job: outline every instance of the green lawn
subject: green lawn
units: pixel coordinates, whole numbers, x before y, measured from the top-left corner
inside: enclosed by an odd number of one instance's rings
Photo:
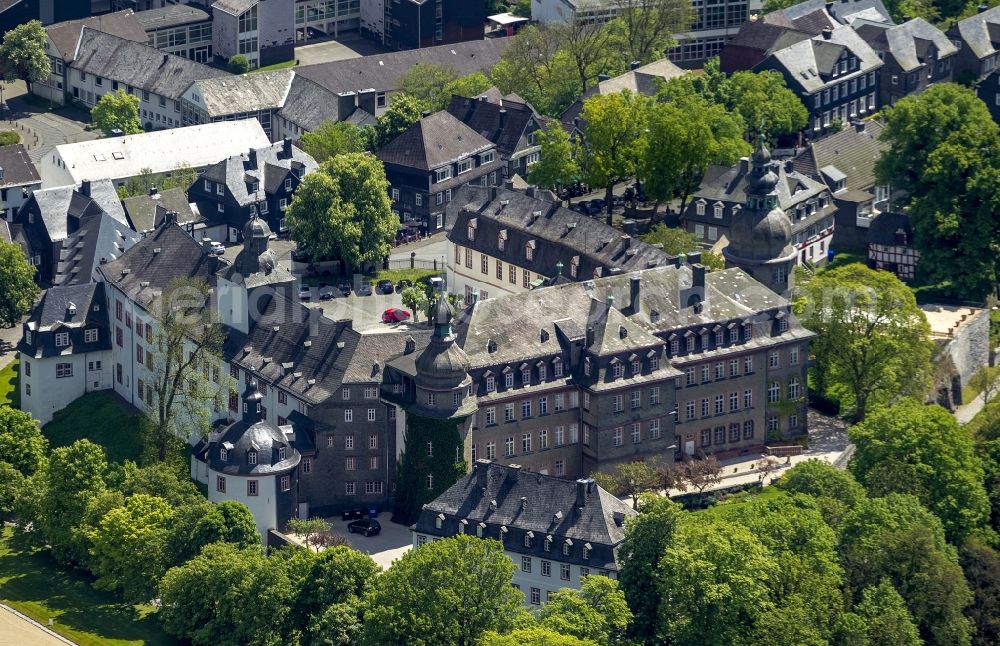
[[[109,461],[120,462],[127,460],[139,461],[141,453],[141,427],[146,421],[140,413],[130,408],[109,390],[85,394],[54,416],[53,420],[41,429],[53,448],[72,444],[76,440],[85,438],[104,447]]]
[[[1,528],[0,533],[0,601],[45,625],[50,617],[55,619],[53,630],[82,646],[144,645],[171,645],[179,643],[161,629],[151,606],[125,604],[112,594],[92,589],[90,577],[79,571],[61,568],[44,552],[16,552],[8,544],[11,528]]]
[[[6,367],[0,371],[0,406],[11,406],[18,409],[20,405],[19,374],[19,362],[13,361]]]
[[[293,58],[292,60],[290,60],[262,67],[256,69],[251,71],[250,73],[254,73],[270,71],[290,68],[296,66],[296,62]]]

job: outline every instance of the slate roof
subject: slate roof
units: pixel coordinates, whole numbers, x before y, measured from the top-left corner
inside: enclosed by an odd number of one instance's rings
[[[630,506],[599,487],[591,480],[573,481],[535,473],[481,460],[474,465],[473,472],[461,478],[434,500],[425,505],[412,529],[418,533],[442,536],[456,535],[460,521],[467,521],[465,533],[475,535],[478,524],[484,523],[483,537],[502,540],[508,551],[604,569],[617,569],[617,548],[624,539],[624,520],[637,514]],[[562,549],[568,538],[572,555],[564,557]],[[525,547],[525,535],[532,531],[532,547]],[[442,529],[436,529],[436,519],[443,514]],[[589,545],[589,558],[582,557],[584,545]],[[544,544],[549,536],[552,542],[549,551],[545,551]]]
[[[883,23],[874,23],[867,21],[856,21],[854,27],[862,37],[867,42],[877,51],[890,53],[901,69],[906,73],[924,66],[931,46],[937,51],[935,58],[940,59],[956,54],[958,50],[945,34],[922,18],[916,18],[899,25],[894,26]]]
[[[783,69],[787,71],[787,76],[807,93],[812,93],[823,88],[827,83],[834,66],[845,49],[851,51],[859,60],[858,70],[851,74],[866,73],[881,66],[882,62],[877,53],[851,27],[840,26],[832,30],[828,39],[821,35],[810,39],[801,41],[772,53],[769,58],[774,58]]]
[[[32,195],[49,236],[53,242],[65,239],[69,232],[69,215],[78,218],[102,212],[107,213],[123,227],[128,228],[127,219],[118,197],[117,190],[111,180],[97,180],[89,183],[89,197],[81,192],[82,187],[70,186],[58,187],[49,189],[35,190]]]
[[[131,197],[123,200],[123,205],[130,224],[133,229],[140,232],[148,231],[157,227],[162,223],[167,211],[173,211],[178,213],[177,222],[185,223],[200,219],[192,209],[188,200],[186,188],[176,187],[158,192],[154,195],[144,194]]]
[[[348,115],[339,115],[338,99],[336,94],[311,80],[296,73],[292,79],[283,104],[278,111],[277,115],[295,124],[306,131],[314,130],[326,121],[338,121],[347,119]],[[355,109],[355,113],[364,111]]]
[[[530,105],[522,101],[517,101],[509,97],[493,101],[487,96],[476,98],[468,98],[454,95],[447,108],[448,112],[487,139],[496,144],[498,152],[508,158],[516,152],[527,146],[526,132],[534,124],[541,126],[543,120]]]
[[[285,105],[294,74],[290,68],[268,72],[259,72],[234,76],[222,76],[197,81],[192,85],[196,87],[209,116],[214,118],[236,113],[275,110]]]
[[[399,331],[386,332],[380,331],[376,332],[368,331],[361,333],[351,329],[345,333],[349,336],[357,335],[354,351],[344,372],[342,383],[381,383],[382,373],[388,360],[403,353],[407,341],[412,338],[415,342],[415,356],[428,344],[432,333],[431,328],[411,329],[404,333]]]
[[[376,157],[384,163],[398,165],[428,171],[493,148],[493,143],[446,111],[439,111],[421,119],[393,140],[376,151]]]
[[[2,169],[2,177],[0,177],[0,187],[10,187],[41,183],[41,179],[37,169],[31,160],[23,143],[5,146],[0,146],[0,169]]]
[[[130,10],[117,12],[75,20],[66,21],[50,25],[45,28],[56,49],[56,54],[66,62],[71,62],[76,58],[77,48],[82,36],[84,27],[109,34],[138,43],[146,44],[148,36],[134,13]]]
[[[906,235],[911,247],[914,236],[911,222],[909,216],[903,213],[895,212],[883,212],[876,216],[870,224],[868,235],[868,243],[889,246],[897,246],[896,232],[901,229]]]
[[[740,165],[730,167],[713,165],[707,168],[701,185],[692,197],[692,201],[703,199],[710,204],[715,201],[745,203],[747,199],[746,191],[749,173],[743,171]],[[793,169],[789,171],[783,163],[777,170],[778,180],[776,187],[779,208],[786,210],[827,190],[823,183]],[[710,213],[707,218],[713,218]]]
[[[786,19],[778,20],[773,16],[781,16],[777,14],[768,14],[763,18],[756,21],[744,23],[736,36],[728,42],[726,46],[745,47],[769,53],[785,47],[818,34],[822,30],[816,30],[791,27],[794,23]]]
[[[201,22],[210,21],[212,16],[207,12],[197,7],[183,4],[170,4],[161,8],[157,8],[136,12],[133,17],[146,31],[150,31]]]
[[[57,261],[53,284],[58,285],[68,285],[92,282],[95,272],[102,260],[113,260],[119,257],[139,239],[140,235],[102,211],[84,216],[81,220],[79,228],[64,240]]]
[[[997,46],[1000,41],[1000,6],[996,6],[957,22],[955,27],[962,39],[977,58],[982,59],[994,54],[998,51]]]
[[[400,77],[420,62],[436,64],[454,68],[459,76],[464,76],[480,71],[489,72],[510,44],[512,38],[493,38],[380,54],[333,62],[298,67],[295,72],[335,92],[354,91],[370,88],[383,92],[397,90]]]
[[[278,475],[288,473],[297,468],[301,460],[301,455],[283,429],[266,421],[260,421],[249,425],[241,419],[208,437],[207,450],[203,452],[210,469],[224,474],[246,476]],[[257,451],[256,464],[249,464],[248,454],[252,451]],[[224,463],[220,458],[220,449],[223,445],[227,450],[228,458]],[[286,449],[284,459],[278,459],[278,450],[281,446]]]
[[[108,350],[111,346],[104,287],[103,283],[91,282],[84,284],[55,287],[45,290],[25,323],[25,328],[35,333],[32,343],[28,345],[23,334],[17,350],[25,357],[42,358]],[[54,335],[56,331],[69,331],[69,345],[56,347]],[[85,328],[98,330],[97,340],[88,342],[83,332]],[[76,307],[74,315],[70,311],[70,304]]]
[[[889,146],[878,139],[883,127],[880,121],[874,119],[864,122],[864,131],[859,131],[855,126],[849,126],[838,132],[810,143],[806,149],[795,158],[793,163],[796,171],[820,179],[819,169],[828,166],[834,166],[846,175],[846,189],[850,191],[869,190],[875,185],[874,167],[877,160]]]
[[[661,82],[682,76],[690,72],[679,67],[667,58],[662,58],[606,80],[600,81],[588,88],[582,99],[571,104],[560,116],[561,121],[569,122],[579,115],[582,109],[582,101],[597,94],[605,95],[627,90],[649,96],[655,95]]]
[[[781,10],[786,17],[794,21],[825,8],[836,21],[843,25],[849,25],[853,20],[860,18],[875,20],[881,18],[882,22],[893,23],[889,12],[881,0],[838,0],[832,4],[827,0],[806,0]]]
[[[73,68],[110,79],[175,100],[179,99],[193,81],[230,75],[227,72],[155,49],[150,46],[84,27]]]
[[[205,253],[200,245],[179,226],[169,223],[142,238],[119,258],[100,266],[98,270],[106,282],[116,287],[132,300],[148,309],[174,278],[188,277],[203,279],[211,283],[215,274],[223,265],[225,261]]]
[[[247,153],[231,156],[206,168],[200,177],[219,183],[224,183],[232,196],[240,206],[246,206],[257,202],[261,191],[268,194],[275,194],[282,186],[285,179],[292,171],[293,165],[301,165],[304,169],[303,177],[317,169],[317,163],[311,156],[295,146],[291,146],[291,157],[283,154],[284,142],[278,142],[268,146],[251,149],[256,159],[256,164],[250,162],[251,155]],[[259,182],[259,193],[250,194],[248,186],[251,181]],[[208,218],[213,218],[213,214],[204,214]]]

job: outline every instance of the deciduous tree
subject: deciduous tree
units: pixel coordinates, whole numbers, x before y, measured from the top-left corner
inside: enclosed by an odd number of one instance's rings
[[[320,535],[330,530],[331,524],[321,517],[311,517],[305,519],[293,518],[288,523],[288,530],[290,533],[302,536],[306,549],[309,549],[311,542],[317,552],[319,548],[316,543],[319,539]]]
[[[754,142],[761,134],[774,139],[780,135],[795,133],[805,127],[808,121],[808,113],[801,101],[786,85],[783,77],[779,73],[772,71],[751,72],[741,71],[734,74],[722,84],[721,93],[729,110],[741,115],[746,125],[748,140]]]
[[[421,288],[417,286],[412,286],[404,289],[401,294],[402,303],[406,307],[413,313],[414,321],[418,321],[419,314],[427,309],[428,301],[425,291]]]
[[[600,646],[595,642],[581,639],[575,636],[562,634],[552,629],[540,626],[534,626],[526,628],[519,628],[509,633],[503,634],[491,631],[485,634],[480,643],[485,646]]]
[[[989,501],[984,486],[984,471],[971,437],[950,412],[936,405],[929,405],[907,398],[890,407],[874,411],[861,423],[850,428],[849,435],[856,448],[850,463],[850,471],[872,494],[907,493],[915,495],[926,507],[940,518],[949,539],[958,545],[972,532],[988,523],[990,511]]]
[[[338,546],[323,551],[311,559],[308,572],[298,587],[292,606],[290,619],[294,627],[308,634],[312,623],[333,618],[326,612],[331,606],[339,607],[332,615],[353,619],[351,632],[356,634],[360,627],[360,600],[372,585],[380,572],[380,567],[368,556],[346,546]],[[318,643],[319,633],[314,632],[313,643]]]
[[[554,189],[573,184],[579,177],[579,168],[574,157],[573,147],[568,134],[561,124],[554,120],[545,129],[536,130],[536,138],[540,147],[539,156],[539,161],[529,167],[528,181],[535,185],[545,188]]]
[[[960,550],[960,562],[974,596],[974,603],[967,609],[967,614],[974,624],[973,644],[977,646],[986,646],[1000,643],[1000,553],[976,538],[971,538],[966,540]]]
[[[558,590],[550,595],[538,615],[539,624],[560,634],[573,636],[579,639],[608,645],[625,643],[625,631],[632,618],[632,614],[616,581],[604,577],[590,576],[584,578],[580,589],[565,588]]]
[[[345,121],[334,122],[326,121],[313,131],[304,133],[301,139],[301,146],[304,151],[320,163],[337,155],[349,153],[359,153],[365,150],[367,142],[366,132],[353,123]]]
[[[6,521],[8,516],[14,509],[19,489],[25,484],[25,477],[20,471],[10,464],[6,462],[0,461],[0,522]]]
[[[516,35],[491,72],[491,78],[503,94],[515,93],[526,99],[539,111],[550,116],[556,116],[578,98],[579,87],[578,72],[571,57],[560,49],[560,40],[550,36],[546,26],[528,25]]]
[[[459,96],[469,98],[473,98],[481,95],[492,87],[492,83],[488,77],[482,72],[476,72],[456,79],[448,83],[444,89],[445,95],[449,102],[451,96]]]
[[[446,93],[445,87],[459,78],[458,72],[454,67],[435,63],[419,62],[409,69],[398,81],[398,87],[400,91],[419,100],[425,110],[436,111],[445,108],[450,100],[450,94]]]
[[[249,61],[243,54],[238,54],[229,58],[226,67],[229,72],[233,74],[246,74],[249,70]]]
[[[9,327],[18,323],[31,309],[39,290],[34,281],[36,268],[30,264],[19,244],[0,241],[0,282],[4,287],[0,292],[0,326]]]
[[[694,234],[680,227],[669,227],[661,223],[652,228],[648,233],[642,235],[642,240],[650,244],[659,244],[667,254],[678,255],[701,251],[700,241]]]
[[[417,98],[404,93],[398,93],[392,97],[391,102],[385,112],[377,118],[373,134],[372,147],[375,151],[393,140],[421,119],[422,113],[426,109],[422,102]]]
[[[379,263],[390,253],[399,223],[398,217],[392,212],[388,183],[383,165],[375,157],[365,154],[351,153],[334,157],[321,164],[318,170],[306,177],[295,194],[286,212],[286,219],[292,238],[298,243],[298,247],[314,261],[324,257],[341,259],[349,268],[359,268],[365,263]]]
[[[896,590],[888,578],[884,578],[877,586],[870,586],[863,591],[861,601],[853,610],[861,618],[866,628],[864,636],[870,646],[919,646],[923,643],[903,599]]]
[[[617,10],[617,18],[607,25],[614,35],[613,42],[619,47],[615,48],[624,56],[623,64],[627,65],[635,61],[645,64],[666,56],[666,52],[677,43],[673,35],[688,32],[696,18],[691,4],[682,0],[612,0]]]
[[[866,494],[865,490],[849,473],[820,460],[812,459],[801,462],[785,472],[775,485],[777,488],[793,493],[801,493],[813,497],[825,520],[834,530],[839,530],[847,514]]]
[[[139,97],[130,93],[126,93],[122,88],[115,92],[105,93],[91,110],[91,117],[93,124],[107,135],[118,129],[127,135],[141,133],[142,128],[139,116]]]
[[[0,461],[9,464],[26,476],[33,474],[44,464],[48,447],[48,441],[42,433],[37,421],[28,413],[9,407],[0,407]]]
[[[19,78],[30,84],[47,80],[51,72],[51,66],[45,50],[47,35],[39,20],[32,20],[16,26],[5,33],[0,48],[0,65],[3,69],[4,79],[9,82]]]
[[[226,501],[216,504],[205,502],[187,504],[176,509],[171,519],[167,548],[168,562],[172,565],[181,565],[195,556],[207,545],[218,542],[229,543],[240,549],[260,546],[261,537],[253,517],[248,508],[242,503],[234,501]]]
[[[372,589],[365,595],[364,645],[404,644],[415,646],[429,646],[439,644],[474,644],[488,631],[507,632],[513,628],[515,618],[522,612],[523,596],[510,585],[514,566],[500,542],[462,535],[432,542],[408,552],[374,582]]]
[[[35,523],[50,546],[53,557],[61,563],[80,561],[86,556],[75,537],[75,528],[80,524],[89,500],[102,492],[105,488],[104,477],[107,470],[107,464],[103,448],[83,438],[68,446],[56,448],[51,453],[43,482],[37,483],[42,487]]]
[[[641,495],[648,492],[654,492],[664,487],[664,473],[658,459],[654,458],[643,461],[636,461],[620,463],[610,471],[602,472],[596,472],[592,475],[599,485],[617,497],[631,497],[634,510],[638,510],[639,502]]]
[[[917,305],[912,291],[891,273],[869,269],[859,263],[819,272],[800,285],[794,304],[795,310],[804,326],[819,335],[810,348],[816,359],[814,378],[817,389],[840,402],[843,409],[851,412],[855,420],[863,420],[870,407],[887,402],[896,397],[910,395],[921,398],[929,386],[931,345],[926,317]]]

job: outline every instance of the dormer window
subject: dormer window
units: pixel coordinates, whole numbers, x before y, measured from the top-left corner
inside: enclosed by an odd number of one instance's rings
[[[686,348],[687,352],[693,352],[695,348],[695,339],[694,335],[689,335],[686,340]]]
[[[624,373],[624,366],[619,360],[615,360],[612,366],[613,378],[617,379],[623,377]]]
[[[570,262],[570,274],[572,278],[576,278],[578,273],[579,263],[579,256],[574,256]]]
[[[753,338],[753,329],[751,323],[747,322],[748,323],[744,323],[744,341],[747,341]]]
[[[458,174],[460,175],[470,171],[473,166],[473,159],[465,159],[458,162]]]
[[[553,362],[553,368],[554,378],[562,378],[564,370],[562,360],[558,357],[556,357]]]
[[[534,251],[536,244],[534,240],[527,242],[525,246],[525,254],[526,260],[531,261],[533,260]]]
[[[782,317],[779,321],[779,332],[786,332],[789,328],[789,324],[787,318]]]
[[[443,523],[445,516],[442,514],[438,514],[435,518],[435,528],[438,529],[442,529]]]
[[[249,465],[257,465],[257,451],[252,450],[247,453],[247,461]]]
[[[530,384],[531,378],[531,373],[530,368],[524,368],[521,372],[522,385],[523,384],[525,385]]]
[[[705,211],[706,203],[704,200],[698,200],[695,204],[696,214],[701,216],[705,215]]]
[[[713,214],[714,218],[719,219],[723,218],[724,209],[724,205],[721,203],[717,203],[714,205]]]
[[[679,342],[676,338],[670,341],[670,352],[672,356],[679,354]]]
[[[452,177],[452,171],[450,167],[441,168],[434,171],[435,183],[446,181]]]
[[[551,536],[547,536],[544,541],[543,544],[543,548],[545,552],[550,552],[551,550],[552,537]]]
[[[584,559],[589,559],[590,554],[591,550],[591,545],[588,543],[583,546],[582,553],[583,560]]]
[[[60,332],[55,334],[55,347],[64,347],[69,345],[69,332]]]
[[[505,388],[513,388],[514,377],[513,372],[508,368],[505,374]]]
[[[470,240],[474,240],[475,238],[476,227],[470,224],[467,229],[467,238]]]
[[[258,192],[259,188],[259,183],[257,182],[251,182],[249,185],[249,191],[250,193],[254,193]]]
[[[481,154],[480,164],[483,165],[491,163],[494,161],[495,156],[493,151],[489,151]]]
[[[543,383],[546,379],[546,367],[542,362],[537,366],[539,381]]]
[[[279,461],[282,461],[286,459],[286,447],[279,447],[277,452]]]
[[[292,182],[291,178],[286,178],[284,182],[284,187],[286,192],[290,192],[292,189]]]
[[[219,452],[219,457],[220,461],[225,462],[229,461],[228,460],[228,450],[224,447],[220,447]]]
[[[631,375],[637,375],[641,373],[641,361],[637,360],[633,360],[631,363]]]
[[[584,373],[587,377],[591,375],[591,362],[589,357],[585,358],[583,367],[584,369]]]
[[[30,346],[33,342],[33,332],[30,330],[26,330],[25,333],[25,342]]]
[[[485,383],[486,391],[489,392],[495,392],[496,388],[496,381],[495,377],[491,375],[491,376],[486,377]]]
[[[497,245],[499,251],[504,251],[507,237],[507,231],[502,229],[498,235],[498,240]]]
[[[563,543],[562,552],[563,556],[570,556],[572,548],[572,541],[569,539],[565,539],[567,540]]]

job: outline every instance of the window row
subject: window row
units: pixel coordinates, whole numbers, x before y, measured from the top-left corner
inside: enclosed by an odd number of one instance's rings
[[[731,423],[727,426],[723,425],[718,426],[713,429],[703,429],[700,433],[700,447],[716,446],[748,440],[753,440],[755,433],[754,420],[747,420],[742,423],[737,422]]]

